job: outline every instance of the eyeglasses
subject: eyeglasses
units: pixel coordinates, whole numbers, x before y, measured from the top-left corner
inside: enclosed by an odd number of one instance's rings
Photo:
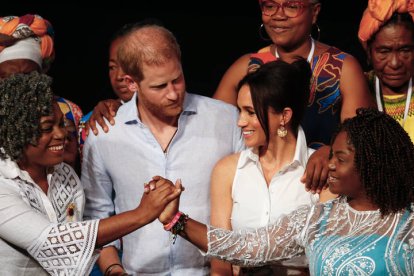
[[[261,6],[262,14],[263,14],[267,16],[272,16],[278,12],[281,7],[283,9],[282,10],[286,17],[293,18],[297,17],[303,13],[304,9],[310,5],[300,1],[291,1],[285,2],[281,4],[271,1],[263,1],[261,2]]]

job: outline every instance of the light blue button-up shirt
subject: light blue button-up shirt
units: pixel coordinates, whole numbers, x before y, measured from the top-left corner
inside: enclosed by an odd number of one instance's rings
[[[136,103],[136,96],[129,102],[121,106],[115,119],[116,124],[106,134],[101,130],[99,136],[89,135],[83,150],[82,180],[87,198],[85,213],[86,218],[102,218],[136,208],[143,193],[144,183],[149,181],[153,175],[160,175],[174,181],[180,177],[186,190],[181,196],[180,209],[195,219],[205,223],[209,222],[210,208],[210,174],[215,163],[224,156],[242,150],[244,146],[240,130],[237,126],[238,113],[236,108],[220,101],[197,95],[187,93],[184,103],[184,108],[178,120],[178,130],[165,153],[147,126],[140,121]],[[128,273],[135,275],[207,275],[209,272],[207,259],[201,255],[197,248],[179,237],[173,246],[170,240],[170,234],[164,230],[160,222],[156,221],[128,235],[123,238],[123,264]]]

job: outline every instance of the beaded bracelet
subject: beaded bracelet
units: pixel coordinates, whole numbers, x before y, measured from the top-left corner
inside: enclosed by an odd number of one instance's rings
[[[183,213],[181,212],[177,212],[173,219],[167,224],[163,226],[166,231],[170,231],[177,222]]]
[[[184,214],[181,212],[177,212],[177,213],[171,222],[164,226],[164,229],[168,231],[171,231],[172,235],[172,242],[174,245],[177,238],[177,235],[184,231],[185,225],[187,223],[188,219],[188,215]]]

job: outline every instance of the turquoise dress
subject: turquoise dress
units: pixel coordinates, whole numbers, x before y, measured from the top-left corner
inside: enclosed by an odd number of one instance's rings
[[[414,223],[413,206],[403,211],[382,217],[380,211],[358,211],[349,206],[346,198],[342,197],[323,204],[318,204],[311,206],[305,206],[280,219],[274,224],[254,230],[244,230],[233,232],[208,226],[208,256],[220,258],[241,266],[262,266],[305,254],[309,261],[310,275],[414,275]]]

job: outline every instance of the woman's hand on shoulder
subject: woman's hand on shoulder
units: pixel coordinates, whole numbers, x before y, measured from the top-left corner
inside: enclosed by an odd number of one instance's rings
[[[98,135],[98,130],[95,123],[97,123],[101,126],[104,132],[108,132],[109,129],[105,122],[104,118],[108,120],[111,125],[115,124],[114,118],[119,108],[122,104],[120,100],[110,99],[100,101],[94,108],[93,112],[85,127],[87,136],[89,133],[89,127],[95,135]]]
[[[320,193],[327,185],[327,180],[329,169],[328,169],[330,146],[323,146],[315,151],[310,157],[307,163],[305,171],[301,179],[305,186],[306,190],[312,193]]]

